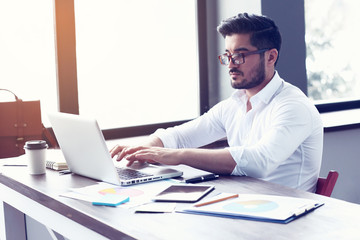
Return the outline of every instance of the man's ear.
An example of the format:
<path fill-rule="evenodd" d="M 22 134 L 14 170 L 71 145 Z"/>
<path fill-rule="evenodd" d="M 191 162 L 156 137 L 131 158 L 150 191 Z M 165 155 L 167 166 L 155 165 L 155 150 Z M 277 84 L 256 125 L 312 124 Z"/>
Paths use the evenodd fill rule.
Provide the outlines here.
<path fill-rule="evenodd" d="M 273 48 L 274 49 L 270 49 L 267 53 L 267 63 L 273 65 L 275 65 L 275 63 L 278 57 L 278 53 L 277 49 Z"/>

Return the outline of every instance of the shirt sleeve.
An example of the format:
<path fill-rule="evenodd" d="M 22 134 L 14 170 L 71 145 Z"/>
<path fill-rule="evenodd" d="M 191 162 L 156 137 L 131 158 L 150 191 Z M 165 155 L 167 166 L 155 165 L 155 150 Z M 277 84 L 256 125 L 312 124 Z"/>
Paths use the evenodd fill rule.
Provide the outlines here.
<path fill-rule="evenodd" d="M 297 101 L 292 101 L 294 102 L 282 104 L 273 109 L 272 115 L 270 118 L 271 123 L 260 139 L 255 144 L 249 145 L 229 147 L 228 150 L 237 164 L 232 173 L 232 175 L 244 175 L 259 178 L 263 178 L 267 176 L 294 153 L 305 139 L 310 135 L 313 130 L 312 118 L 313 114 L 307 105 Z"/>
<path fill-rule="evenodd" d="M 160 138 L 166 148 L 195 148 L 200 147 L 213 142 L 222 138 L 226 137 L 226 133 L 223 126 L 221 119 L 222 111 L 222 103 L 220 103 L 211 108 L 208 112 L 197 118 L 181 125 L 165 129 L 159 129 L 152 134 Z"/>

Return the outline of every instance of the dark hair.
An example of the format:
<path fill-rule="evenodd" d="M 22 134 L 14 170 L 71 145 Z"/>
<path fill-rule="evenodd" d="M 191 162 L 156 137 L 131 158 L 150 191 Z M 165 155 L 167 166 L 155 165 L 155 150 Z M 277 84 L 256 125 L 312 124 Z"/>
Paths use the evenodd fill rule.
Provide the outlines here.
<path fill-rule="evenodd" d="M 278 28 L 275 24 L 273 20 L 265 16 L 261 16 L 245 13 L 241 13 L 236 16 L 223 20 L 217 28 L 217 30 L 224 38 L 233 34 L 250 34 L 250 43 L 258 49 L 270 48 L 275 48 L 280 54 L 281 42 L 281 35 Z"/>

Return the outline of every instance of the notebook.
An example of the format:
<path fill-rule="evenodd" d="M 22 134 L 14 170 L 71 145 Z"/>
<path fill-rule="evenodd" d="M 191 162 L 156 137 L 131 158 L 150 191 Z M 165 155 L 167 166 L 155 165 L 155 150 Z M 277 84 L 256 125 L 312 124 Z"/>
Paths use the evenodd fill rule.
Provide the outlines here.
<path fill-rule="evenodd" d="M 56 171 L 67 170 L 68 168 L 67 164 L 65 160 L 61 151 L 62 150 L 56 149 L 48 149 L 46 155 L 46 168 L 51 169 Z"/>
<path fill-rule="evenodd" d="M 67 163 L 65 162 L 59 162 L 48 160 L 46 160 L 46 168 L 58 171 L 63 170 L 67 170 L 68 168 Z"/>
<path fill-rule="evenodd" d="M 71 172 L 83 176 L 117 185 L 129 185 L 182 176 L 182 172 L 168 167 L 149 164 L 136 163 L 129 167 L 117 168 L 111 156 L 100 128 L 96 120 L 94 119 L 72 114 L 60 113 L 50 113 L 48 116 L 53 128 L 54 132 L 69 168 Z M 125 162 L 126 160 L 120 161 Z"/>

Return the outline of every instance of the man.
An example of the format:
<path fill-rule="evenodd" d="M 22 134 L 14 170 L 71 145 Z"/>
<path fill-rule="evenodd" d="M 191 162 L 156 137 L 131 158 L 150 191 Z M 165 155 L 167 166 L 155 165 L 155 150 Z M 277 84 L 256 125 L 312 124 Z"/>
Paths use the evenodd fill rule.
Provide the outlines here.
<path fill-rule="evenodd" d="M 281 36 L 275 23 L 270 19 L 264 16 L 249 15 L 245 13 L 223 21 L 218 28 L 225 40 L 225 53 L 219 56 L 220 63 L 228 67 L 232 87 L 236 89 L 231 97 L 217 104 L 206 113 L 198 118 L 182 125 L 171 128 L 157 130 L 144 145 L 135 147 L 117 146 L 111 150 L 111 155 L 119 161 L 124 158 L 129 160 L 128 166 L 137 161 L 156 162 L 169 165 L 185 164 L 193 167 L 220 174 L 245 175 L 304 190 L 314 192 L 320 168 L 322 156 L 323 134 L 322 123 L 318 111 L 305 95 L 297 88 L 281 79 L 275 68 L 279 55 L 281 43 Z M 229 147 L 222 149 L 196 149 L 211 142 L 227 137 Z"/>

